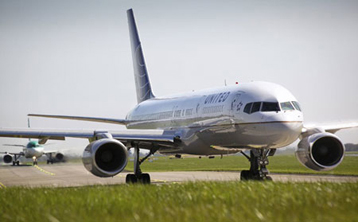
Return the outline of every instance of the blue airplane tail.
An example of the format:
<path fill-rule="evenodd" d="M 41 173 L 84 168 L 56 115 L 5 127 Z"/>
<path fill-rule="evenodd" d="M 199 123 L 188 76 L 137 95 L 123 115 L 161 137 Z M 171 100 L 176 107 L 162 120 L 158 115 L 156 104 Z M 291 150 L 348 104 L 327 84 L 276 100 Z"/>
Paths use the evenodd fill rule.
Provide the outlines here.
<path fill-rule="evenodd" d="M 133 63 L 135 80 L 137 97 L 137 101 L 138 103 L 155 97 L 152 92 L 151 85 L 150 83 L 146 66 L 138 33 L 132 9 L 128 9 L 127 12 L 128 21 L 130 37 Z"/>

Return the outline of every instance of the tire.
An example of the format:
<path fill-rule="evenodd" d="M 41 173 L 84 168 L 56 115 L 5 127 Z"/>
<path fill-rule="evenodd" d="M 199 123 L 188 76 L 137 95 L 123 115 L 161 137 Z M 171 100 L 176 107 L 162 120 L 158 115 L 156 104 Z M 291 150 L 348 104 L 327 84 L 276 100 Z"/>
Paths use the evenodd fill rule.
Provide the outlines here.
<path fill-rule="evenodd" d="M 246 181 L 252 179 L 250 178 L 251 174 L 250 176 L 250 171 L 246 170 L 242 170 L 244 171 L 241 171 L 240 178 L 241 181 Z"/>
<path fill-rule="evenodd" d="M 151 182 L 150 175 L 146 173 L 142 174 L 141 177 L 140 182 L 143 184 L 150 184 Z"/>
<path fill-rule="evenodd" d="M 272 181 L 272 177 L 268 176 L 266 176 L 266 180 L 268 181 Z"/>
<path fill-rule="evenodd" d="M 127 174 L 126 179 L 126 183 L 128 184 L 132 184 L 137 183 L 137 177 L 133 174 Z"/>

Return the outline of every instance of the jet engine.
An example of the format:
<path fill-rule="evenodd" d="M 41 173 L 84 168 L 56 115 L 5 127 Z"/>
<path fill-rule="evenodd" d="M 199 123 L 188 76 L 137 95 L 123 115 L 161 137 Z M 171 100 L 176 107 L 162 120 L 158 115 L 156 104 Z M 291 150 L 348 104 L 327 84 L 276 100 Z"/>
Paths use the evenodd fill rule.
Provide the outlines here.
<path fill-rule="evenodd" d="M 324 132 L 325 133 L 316 133 L 307 137 L 303 138 L 298 145 L 298 148 L 296 152 L 296 156 L 299 161 L 305 166 L 313 170 L 320 171 L 326 170 L 330 170 L 338 166 L 342 161 L 344 156 L 345 148 L 343 144 L 339 138 L 333 134 Z"/>
<path fill-rule="evenodd" d="M 60 162 L 64 160 L 64 155 L 61 153 L 56 153 L 55 158 L 58 162 Z"/>
<path fill-rule="evenodd" d="M 11 155 L 7 154 L 3 156 L 3 161 L 6 163 L 11 163 L 13 161 L 13 157 Z"/>
<path fill-rule="evenodd" d="M 128 160 L 128 152 L 126 147 L 120 142 L 114 139 L 105 138 L 93 142 L 88 145 L 85 149 L 83 153 L 82 161 L 86 169 L 93 174 L 100 177 L 112 177 L 124 170 L 127 164 Z"/>

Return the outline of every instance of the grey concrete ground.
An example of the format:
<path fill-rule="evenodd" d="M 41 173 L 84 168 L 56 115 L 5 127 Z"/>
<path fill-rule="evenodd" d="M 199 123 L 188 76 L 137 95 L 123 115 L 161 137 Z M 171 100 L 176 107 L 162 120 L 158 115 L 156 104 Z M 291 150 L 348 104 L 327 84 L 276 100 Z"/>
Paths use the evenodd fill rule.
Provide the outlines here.
<path fill-rule="evenodd" d="M 0 166 L 0 187 L 20 186 L 35 187 L 62 187 L 77 186 L 94 185 L 117 184 L 125 183 L 125 177 L 127 172 L 122 173 L 112 178 L 100 178 L 93 175 L 86 170 L 81 163 L 68 163 L 64 164 L 45 165 L 33 166 L 29 165 L 19 166 Z M 240 176 L 240 172 L 200 172 L 156 172 L 150 173 L 152 179 L 152 183 L 158 183 L 156 184 L 166 183 L 192 181 L 226 181 L 239 180 Z M 323 181 L 338 182 L 358 182 L 358 177 L 348 176 L 341 176 L 305 175 L 272 174 L 271 175 L 274 181 L 309 182 Z"/>

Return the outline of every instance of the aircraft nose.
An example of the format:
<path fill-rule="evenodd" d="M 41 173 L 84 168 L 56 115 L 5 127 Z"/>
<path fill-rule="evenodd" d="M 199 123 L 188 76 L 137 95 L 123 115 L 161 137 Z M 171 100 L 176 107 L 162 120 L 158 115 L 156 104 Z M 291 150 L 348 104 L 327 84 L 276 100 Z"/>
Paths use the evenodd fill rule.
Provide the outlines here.
<path fill-rule="evenodd" d="M 266 123 L 266 131 L 268 136 L 275 141 L 276 144 L 280 144 L 283 146 L 288 145 L 295 141 L 299 136 L 301 134 L 302 128 L 302 116 L 300 116 L 296 113 L 281 113 L 280 112 L 276 113 L 267 115 L 265 119 Z"/>

